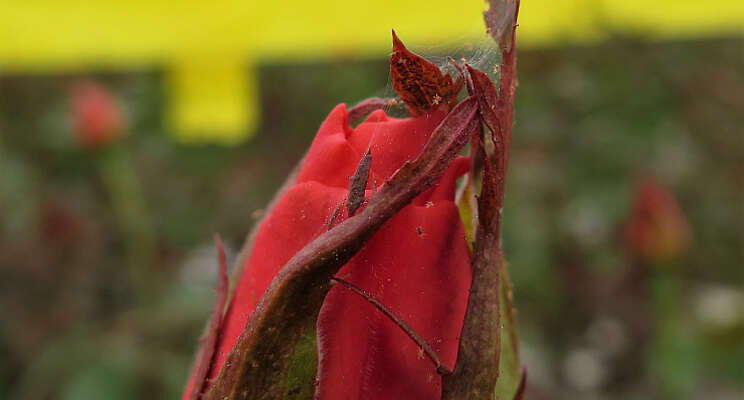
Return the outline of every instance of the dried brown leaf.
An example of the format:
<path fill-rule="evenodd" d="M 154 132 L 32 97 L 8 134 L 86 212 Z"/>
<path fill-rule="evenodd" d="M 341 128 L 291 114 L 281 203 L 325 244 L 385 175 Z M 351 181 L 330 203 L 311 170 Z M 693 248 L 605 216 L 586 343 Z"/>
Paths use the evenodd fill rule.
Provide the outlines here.
<path fill-rule="evenodd" d="M 401 99 L 406 105 L 409 112 L 412 116 L 424 115 L 430 110 L 443 104 L 453 107 L 457 102 L 457 96 L 462 86 L 462 79 L 455 82 L 449 74 L 445 74 L 434 64 L 408 50 L 393 30 L 393 52 L 391 58 L 391 77 L 393 87 Z"/>

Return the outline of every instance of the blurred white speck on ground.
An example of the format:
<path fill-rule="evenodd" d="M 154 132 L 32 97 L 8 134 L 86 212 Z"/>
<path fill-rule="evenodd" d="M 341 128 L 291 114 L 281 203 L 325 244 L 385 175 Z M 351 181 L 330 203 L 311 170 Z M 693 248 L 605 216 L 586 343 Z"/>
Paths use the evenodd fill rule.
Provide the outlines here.
<path fill-rule="evenodd" d="M 553 378 L 552 373 L 549 367 L 553 362 L 549 357 L 549 352 L 543 345 L 522 340 L 520 343 L 520 356 L 522 364 L 527 367 L 528 383 L 544 390 L 553 391 L 559 390 L 557 384 Z"/>
<path fill-rule="evenodd" d="M 608 358 L 616 356 L 626 351 L 628 346 L 628 339 L 626 330 L 620 321 L 614 318 L 605 316 L 597 318 L 593 321 L 587 330 L 586 334 L 587 340 L 590 345 L 598 354 L 604 358 Z"/>
<path fill-rule="evenodd" d="M 740 321 L 744 319 L 744 292 L 722 285 L 708 285 L 699 290 L 695 298 L 694 305 L 694 309 L 695 315 L 702 324 L 706 327 L 716 329 L 724 329 L 732 327 Z"/>
<path fill-rule="evenodd" d="M 610 228 L 605 217 L 603 216 L 603 212 L 593 200 L 585 197 L 577 197 L 570 202 L 561 212 L 561 218 L 565 226 L 569 227 L 569 232 L 573 235 L 575 239 L 587 245 L 596 245 L 607 241 L 610 233 Z"/>
<path fill-rule="evenodd" d="M 607 375 L 607 371 L 605 366 L 596 352 L 587 348 L 578 348 L 571 351 L 564 360 L 563 365 L 563 373 L 566 380 L 572 387 L 580 391 L 596 391 L 603 383 Z"/>

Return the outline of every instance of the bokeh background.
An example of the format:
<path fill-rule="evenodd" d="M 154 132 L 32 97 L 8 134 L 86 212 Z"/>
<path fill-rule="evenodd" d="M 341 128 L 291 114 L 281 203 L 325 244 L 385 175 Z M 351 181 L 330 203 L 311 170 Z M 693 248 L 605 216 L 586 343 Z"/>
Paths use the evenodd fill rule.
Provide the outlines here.
<path fill-rule="evenodd" d="M 444 56 L 466 57 L 485 68 L 497 60 L 493 46 L 485 39 L 480 14 L 483 2 L 322 2 L 255 5 L 224 1 L 186 2 L 178 9 L 164 2 L 114 2 L 104 5 L 49 0 L 0 3 L 0 399 L 178 398 L 184 385 L 195 346 L 213 302 L 217 260 L 211 234 L 220 232 L 233 260 L 261 211 L 312 140 L 317 128 L 334 104 L 391 94 L 388 69 L 389 29 L 395 27 L 410 48 L 444 65 Z M 515 291 L 523 359 L 530 376 L 529 399 L 744 399 L 744 7 L 737 0 L 703 4 L 697 1 L 526 1 L 520 14 L 519 89 L 505 210 L 504 243 Z"/>

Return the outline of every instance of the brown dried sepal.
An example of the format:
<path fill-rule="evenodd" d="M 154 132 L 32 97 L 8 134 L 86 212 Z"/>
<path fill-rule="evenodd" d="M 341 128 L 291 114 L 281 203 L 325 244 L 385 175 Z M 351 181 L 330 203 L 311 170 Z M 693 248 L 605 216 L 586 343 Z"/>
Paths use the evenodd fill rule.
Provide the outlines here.
<path fill-rule="evenodd" d="M 393 52 L 391 58 L 391 73 L 392 85 L 402 101 L 406 104 L 409 114 L 413 116 L 423 115 L 442 104 L 446 104 L 450 108 L 457 104 L 457 96 L 462 86 L 462 80 L 453 80 L 449 74 L 443 72 L 434 64 L 408 50 L 393 31 Z"/>

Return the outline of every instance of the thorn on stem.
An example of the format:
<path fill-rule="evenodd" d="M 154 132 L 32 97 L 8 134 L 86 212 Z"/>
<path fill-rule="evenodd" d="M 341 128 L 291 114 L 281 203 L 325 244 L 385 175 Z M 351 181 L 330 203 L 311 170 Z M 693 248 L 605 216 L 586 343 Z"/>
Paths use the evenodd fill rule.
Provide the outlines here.
<path fill-rule="evenodd" d="M 328 223 L 328 229 L 330 230 L 333 226 L 333 224 L 339 215 L 342 208 L 345 203 L 345 199 L 344 201 L 340 202 L 334 211 Z"/>
<path fill-rule="evenodd" d="M 370 148 L 361 160 L 354 175 L 351 179 L 349 190 L 349 194 L 347 206 L 348 207 L 349 217 L 353 216 L 354 214 L 364 201 L 365 195 L 365 191 L 368 181 L 372 158 L 371 149 Z"/>

